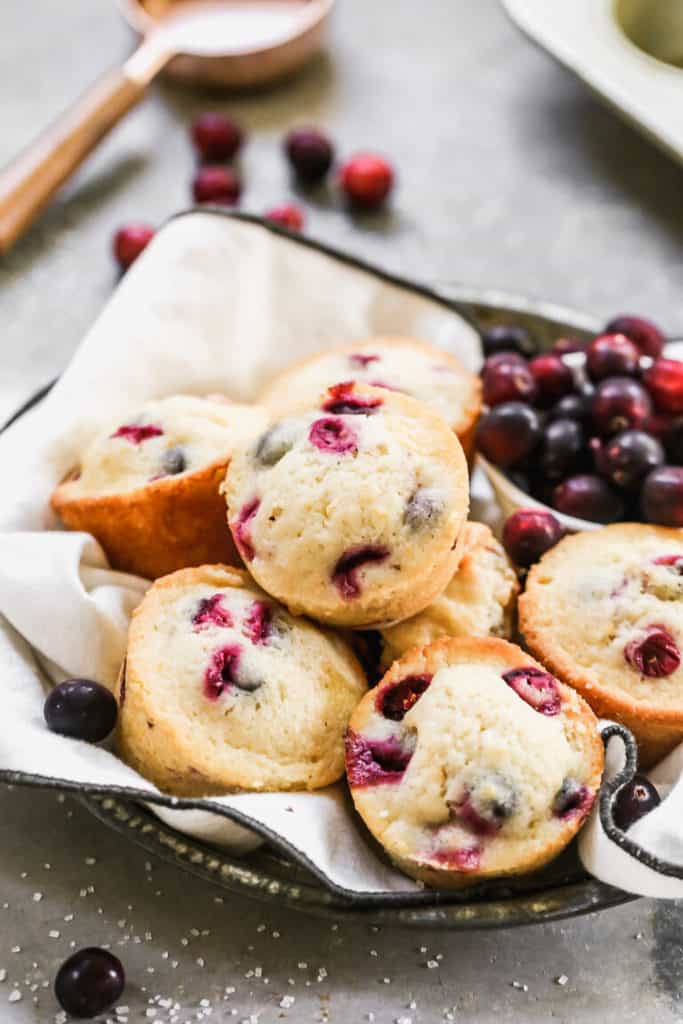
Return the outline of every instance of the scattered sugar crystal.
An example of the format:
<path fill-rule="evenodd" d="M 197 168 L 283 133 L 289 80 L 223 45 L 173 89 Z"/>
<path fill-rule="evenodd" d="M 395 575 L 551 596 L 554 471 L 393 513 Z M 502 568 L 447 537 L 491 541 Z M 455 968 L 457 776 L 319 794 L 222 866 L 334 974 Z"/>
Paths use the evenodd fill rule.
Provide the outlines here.
<path fill-rule="evenodd" d="M 289 1009 L 294 1005 L 295 1001 L 295 997 L 290 995 L 284 995 L 280 1001 L 279 1006 L 284 1009 Z"/>
<path fill-rule="evenodd" d="M 13 989 L 8 996 L 8 1000 L 11 1004 L 19 1001 L 23 998 L 21 992 L 17 989 Z"/>
<path fill-rule="evenodd" d="M 34 902 L 40 902 L 43 898 L 43 893 L 41 892 L 34 892 L 32 898 Z"/>
<path fill-rule="evenodd" d="M 561 986 L 565 986 L 569 980 L 567 975 L 562 974 L 555 979 L 555 983 Z"/>
<path fill-rule="evenodd" d="M 60 933 L 58 930 L 54 929 L 49 931 L 49 937 L 54 939 L 58 939 L 60 937 Z"/>

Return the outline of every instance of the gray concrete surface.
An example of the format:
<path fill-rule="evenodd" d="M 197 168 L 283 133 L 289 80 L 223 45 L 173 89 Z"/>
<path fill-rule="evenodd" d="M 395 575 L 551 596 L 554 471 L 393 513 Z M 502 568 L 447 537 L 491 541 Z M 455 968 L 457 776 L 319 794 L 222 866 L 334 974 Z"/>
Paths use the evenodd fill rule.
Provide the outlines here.
<path fill-rule="evenodd" d="M 427 281 L 464 281 L 552 299 L 606 316 L 621 309 L 647 312 L 683 334 L 681 170 L 601 106 L 563 70 L 517 35 L 493 0 L 340 0 L 328 55 L 279 90 L 231 100 L 195 95 L 165 84 L 107 141 L 30 234 L 0 266 L 0 421 L 26 394 L 59 372 L 116 282 L 108 250 L 111 231 L 129 217 L 159 221 L 187 203 L 193 160 L 184 129 L 193 113 L 208 106 L 233 110 L 252 133 L 244 158 L 245 208 L 256 212 L 293 194 L 278 150 L 282 132 L 296 120 L 326 124 L 344 153 L 368 147 L 389 153 L 401 176 L 393 210 L 385 215 L 352 220 L 330 198 L 308 206 L 310 234 Z M 219 903 L 214 889 L 161 864 L 146 865 L 146 856 L 98 823 L 73 801 L 59 802 L 50 793 L 0 791 L 0 1020 L 9 1024 L 46 1024 L 57 1012 L 49 987 L 56 967 L 74 945 L 110 943 L 126 962 L 130 982 L 123 1001 L 130 1021 L 208 1020 L 429 1022 L 438 1021 L 674 1024 L 683 1021 L 683 917 L 680 907 L 646 901 L 562 924 L 500 934 L 443 935 L 323 923 L 230 897 Z M 37 6 L 5 0 L 0 8 L 0 163 L 9 157 L 100 71 L 125 56 L 130 42 L 111 2 L 44 0 Z"/>

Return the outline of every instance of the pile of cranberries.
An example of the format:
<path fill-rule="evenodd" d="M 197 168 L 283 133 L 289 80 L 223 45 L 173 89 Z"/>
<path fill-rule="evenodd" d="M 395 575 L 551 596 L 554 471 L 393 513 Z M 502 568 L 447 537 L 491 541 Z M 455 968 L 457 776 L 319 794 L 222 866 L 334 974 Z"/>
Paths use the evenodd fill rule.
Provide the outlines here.
<path fill-rule="evenodd" d="M 683 362 L 663 357 L 664 335 L 654 323 L 638 317 L 622 316 L 608 323 L 604 332 L 586 344 L 574 339 L 558 339 L 550 351 L 539 354 L 534 339 L 524 327 L 501 325 L 484 332 L 483 397 L 488 409 L 479 423 L 478 449 L 525 492 L 562 513 L 600 523 L 639 519 L 666 526 L 683 527 Z"/>
<path fill-rule="evenodd" d="M 206 112 L 197 117 L 189 131 L 199 162 L 192 184 L 194 202 L 234 206 L 240 201 L 243 180 L 234 164 L 245 142 L 245 132 L 233 118 L 217 112 Z M 395 174 L 391 164 L 383 157 L 369 153 L 358 153 L 340 166 L 337 177 L 338 187 L 350 206 L 356 209 L 370 210 L 377 209 L 385 202 L 393 187 Z M 325 180 L 333 165 L 335 153 L 333 144 L 326 134 L 313 126 L 291 130 L 284 139 L 284 154 L 299 186 L 304 189 L 318 186 Z M 121 269 L 126 270 L 143 250 L 154 235 L 154 229 L 148 224 L 136 222 L 122 226 L 115 235 L 113 242 L 114 255 Z M 269 209 L 264 215 L 266 219 L 295 233 L 304 228 L 304 212 L 298 204 L 286 203 Z"/>

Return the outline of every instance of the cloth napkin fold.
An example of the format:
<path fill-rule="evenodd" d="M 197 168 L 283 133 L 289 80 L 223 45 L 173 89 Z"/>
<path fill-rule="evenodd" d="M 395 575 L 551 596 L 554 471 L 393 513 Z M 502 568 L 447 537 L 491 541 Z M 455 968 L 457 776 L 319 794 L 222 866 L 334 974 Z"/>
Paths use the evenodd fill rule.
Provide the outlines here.
<path fill-rule="evenodd" d="M 113 684 L 124 654 L 129 617 L 149 582 L 110 569 L 98 544 L 89 536 L 58 531 L 48 506 L 50 492 L 76 462 L 84 444 L 101 423 L 147 399 L 168 394 L 222 391 L 236 400 L 252 400 L 259 388 L 285 365 L 323 348 L 375 334 L 399 334 L 424 338 L 457 354 L 466 365 L 476 369 L 480 358 L 477 333 L 447 303 L 330 254 L 279 235 L 258 224 L 209 213 L 192 213 L 170 221 L 124 278 L 49 397 L 0 436 L 4 488 L 0 512 L 0 662 L 2 666 L 3 714 L 0 724 L 0 777 L 34 784 L 58 779 L 65 788 L 110 791 L 149 803 L 167 824 L 202 839 L 245 852 L 266 837 L 309 868 L 329 887 L 340 894 L 414 901 L 433 898 L 379 857 L 352 810 L 343 784 L 312 794 L 244 794 L 194 801 L 166 797 L 104 746 L 96 747 L 49 733 L 41 717 L 48 685 L 68 676 L 85 676 Z M 581 844 L 585 866 L 597 876 L 630 891 L 665 896 L 683 896 L 681 881 L 660 875 L 625 855 L 602 832 L 594 815 Z M 629 833 L 650 850 L 683 865 L 682 756 L 673 755 L 662 767 L 672 787 L 668 799 Z M 473 504 L 487 520 L 495 513 L 484 480 Z"/>

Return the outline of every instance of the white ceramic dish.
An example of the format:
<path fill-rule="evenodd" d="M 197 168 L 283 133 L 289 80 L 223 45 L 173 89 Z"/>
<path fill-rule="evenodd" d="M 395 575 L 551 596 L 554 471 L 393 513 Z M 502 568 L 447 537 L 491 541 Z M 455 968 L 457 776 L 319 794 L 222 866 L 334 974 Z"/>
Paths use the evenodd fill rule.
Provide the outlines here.
<path fill-rule="evenodd" d="M 683 162 L 683 4 L 680 0 L 573 0 L 570 4 L 556 0 L 501 0 L 504 9 L 521 30 L 560 61 L 631 123 L 678 160 Z"/>

